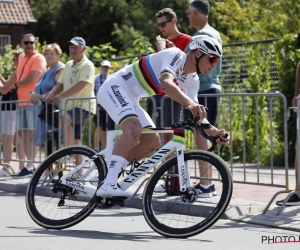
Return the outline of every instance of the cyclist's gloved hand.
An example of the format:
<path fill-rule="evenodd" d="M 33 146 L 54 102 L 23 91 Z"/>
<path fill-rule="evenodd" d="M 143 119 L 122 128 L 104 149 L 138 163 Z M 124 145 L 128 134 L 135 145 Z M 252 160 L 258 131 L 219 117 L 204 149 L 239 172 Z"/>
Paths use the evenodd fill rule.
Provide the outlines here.
<path fill-rule="evenodd" d="M 200 116 L 198 114 L 195 118 L 192 112 L 189 108 L 185 108 L 187 109 L 184 109 L 183 113 L 184 117 L 184 121 L 187 121 L 191 125 L 195 125 L 199 124 L 199 125 L 201 124 L 200 120 Z M 203 106 L 205 111 L 205 117 L 206 115 L 206 111 L 208 111 L 208 109 L 207 108 Z"/>
<path fill-rule="evenodd" d="M 186 108 L 189 109 L 192 114 L 192 115 L 194 119 L 198 116 L 199 116 L 201 123 L 203 119 L 206 118 L 206 108 L 202 105 L 197 103 L 193 103 L 191 104 Z"/>
<path fill-rule="evenodd" d="M 229 144 L 230 138 L 227 132 L 223 129 L 219 130 L 214 130 L 212 135 L 210 132 L 208 132 L 206 133 L 213 137 L 217 138 L 216 141 L 217 144 L 222 144 L 220 145 L 228 146 Z"/>

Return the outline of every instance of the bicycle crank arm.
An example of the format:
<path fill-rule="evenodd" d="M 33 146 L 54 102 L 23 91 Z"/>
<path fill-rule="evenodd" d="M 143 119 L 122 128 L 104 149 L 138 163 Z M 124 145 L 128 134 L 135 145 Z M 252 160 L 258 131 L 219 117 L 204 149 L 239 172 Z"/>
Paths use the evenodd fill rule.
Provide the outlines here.
<path fill-rule="evenodd" d="M 62 178 L 59 183 L 67 186 L 73 188 L 81 193 L 85 194 L 86 195 L 91 198 L 94 197 L 95 193 L 97 189 L 98 188 L 94 186 L 82 185 L 82 183 L 73 181 L 69 181 L 65 180 Z"/>

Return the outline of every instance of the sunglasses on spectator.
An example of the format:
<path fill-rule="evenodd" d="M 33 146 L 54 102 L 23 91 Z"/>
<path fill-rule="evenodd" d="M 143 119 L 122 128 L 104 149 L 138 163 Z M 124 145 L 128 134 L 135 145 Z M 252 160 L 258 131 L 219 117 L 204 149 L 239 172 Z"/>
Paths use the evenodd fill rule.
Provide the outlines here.
<path fill-rule="evenodd" d="M 24 41 L 23 43 L 26 45 L 31 44 L 31 45 L 35 43 L 34 41 Z"/>
<path fill-rule="evenodd" d="M 165 27 L 167 23 L 172 21 L 173 20 L 169 20 L 164 22 L 158 23 L 157 22 L 158 27 Z"/>
<path fill-rule="evenodd" d="M 218 62 L 219 58 L 214 56 L 209 56 L 209 60 L 211 64 L 214 64 Z"/>

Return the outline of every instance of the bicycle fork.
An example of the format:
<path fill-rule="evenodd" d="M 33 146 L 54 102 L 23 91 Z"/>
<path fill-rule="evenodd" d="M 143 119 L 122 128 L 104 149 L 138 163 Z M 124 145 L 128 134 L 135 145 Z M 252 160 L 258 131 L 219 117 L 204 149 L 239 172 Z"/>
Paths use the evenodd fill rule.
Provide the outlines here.
<path fill-rule="evenodd" d="M 185 192 L 190 186 L 190 182 L 189 169 L 187 164 L 188 163 L 184 161 L 184 154 L 185 150 L 184 145 L 177 147 L 176 152 L 177 150 L 177 160 L 179 181 L 180 189 L 181 192 Z"/>

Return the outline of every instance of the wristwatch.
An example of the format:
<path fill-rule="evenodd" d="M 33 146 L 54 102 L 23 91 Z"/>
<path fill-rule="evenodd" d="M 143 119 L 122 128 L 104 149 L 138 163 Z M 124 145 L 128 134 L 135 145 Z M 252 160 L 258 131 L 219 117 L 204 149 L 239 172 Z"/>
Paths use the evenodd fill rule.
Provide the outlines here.
<path fill-rule="evenodd" d="M 45 94 L 44 95 L 43 93 L 42 98 L 45 99 Z"/>

